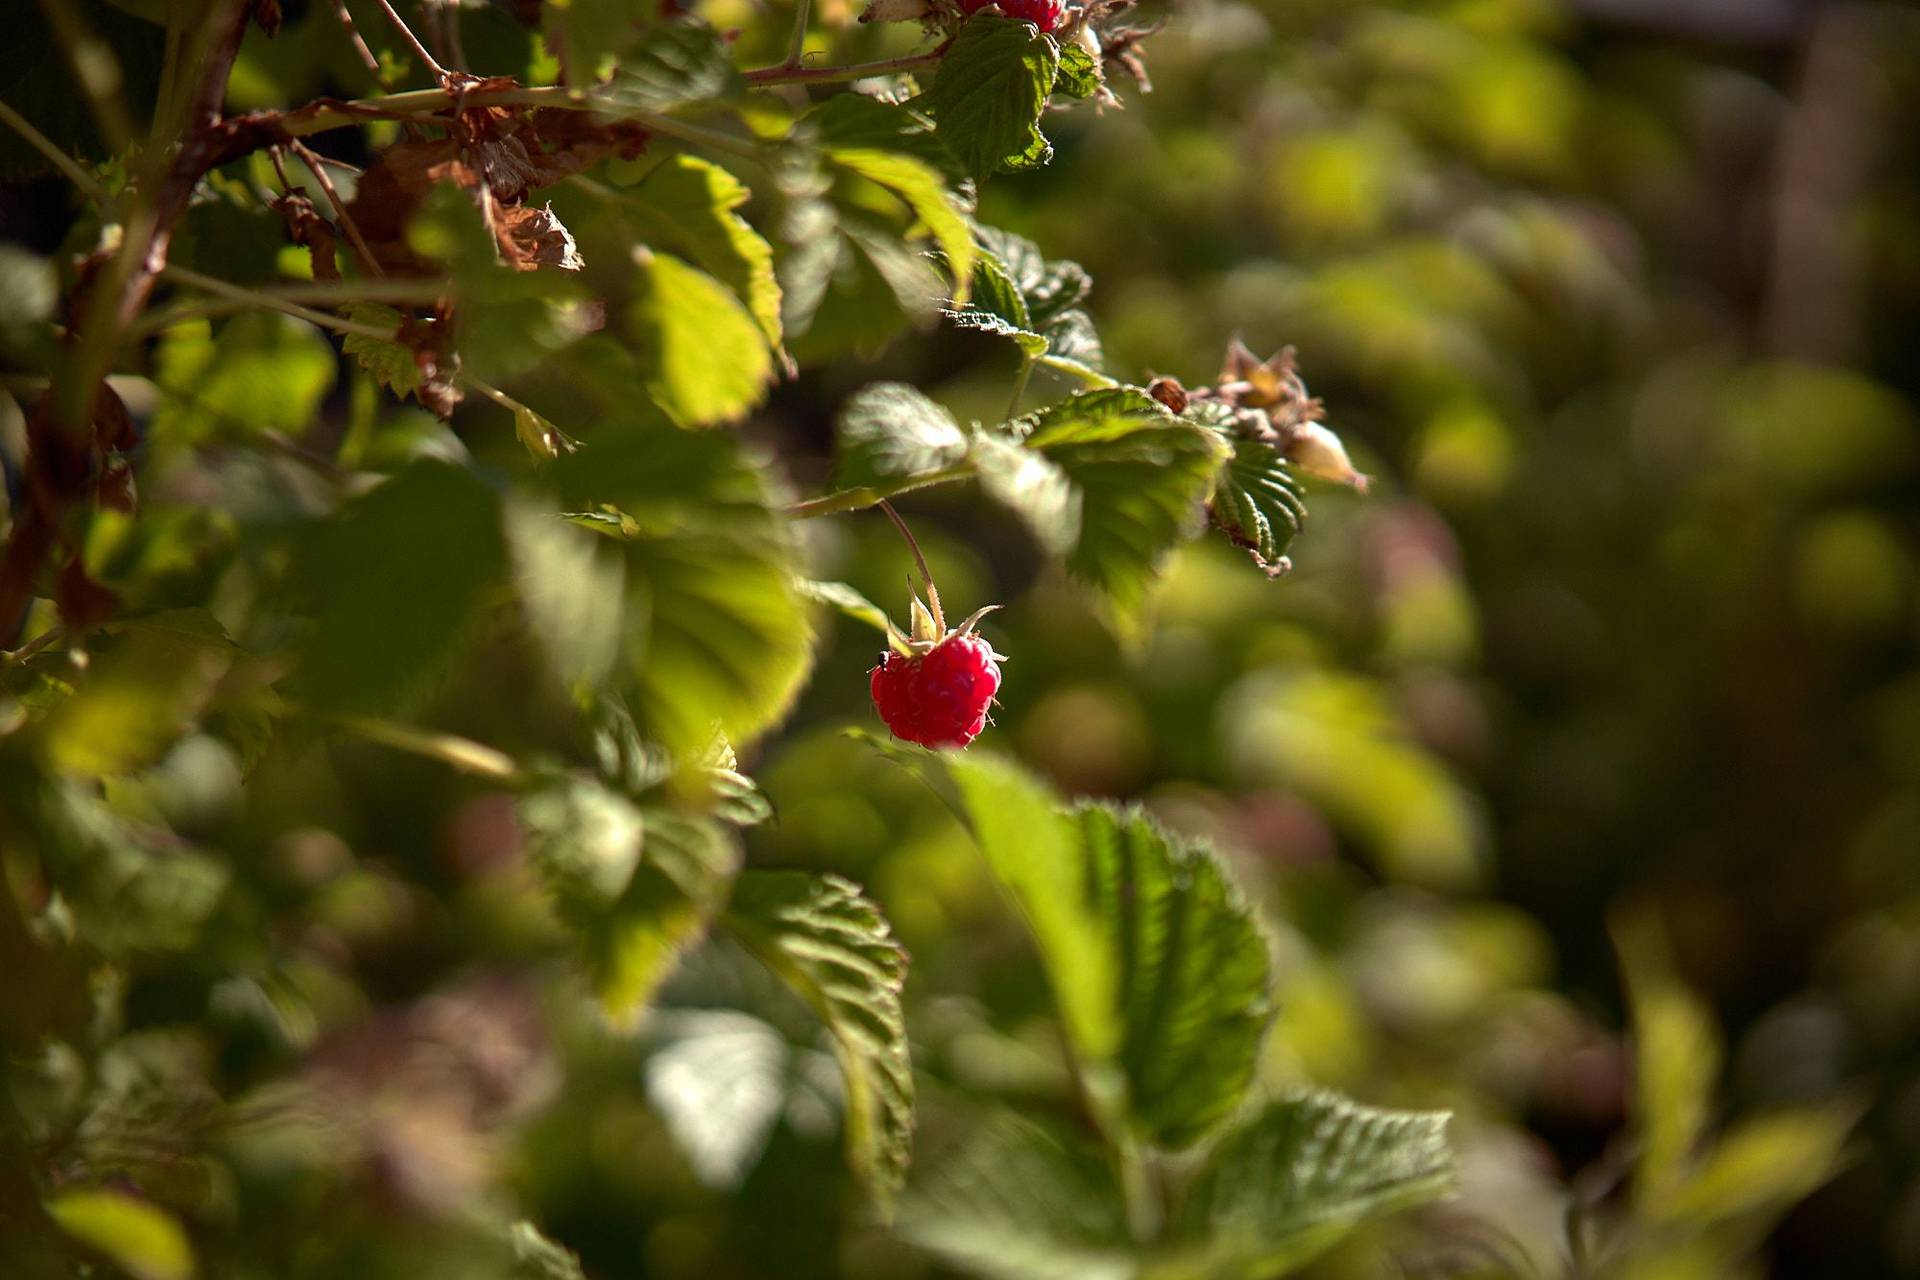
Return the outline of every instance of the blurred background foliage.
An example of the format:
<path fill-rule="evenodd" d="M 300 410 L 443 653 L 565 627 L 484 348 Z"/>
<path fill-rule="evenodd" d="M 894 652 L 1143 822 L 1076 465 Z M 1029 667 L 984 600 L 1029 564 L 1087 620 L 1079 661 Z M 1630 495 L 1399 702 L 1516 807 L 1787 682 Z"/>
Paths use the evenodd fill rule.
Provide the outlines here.
<path fill-rule="evenodd" d="M 1065 793 L 1125 799 L 1224 850 L 1274 938 L 1278 1018 L 1259 1059 L 1265 1086 L 1324 1085 L 1379 1105 L 1454 1109 L 1460 1196 L 1350 1241 L 1310 1275 L 1920 1276 L 1920 478 L 1920 236 L 1920 12 L 1894 3 L 1222 0 L 1150 6 L 1152 95 L 1051 116 L 1052 166 L 986 186 L 980 215 L 1088 268 L 1110 370 L 1206 383 L 1235 335 L 1263 354 L 1289 343 L 1374 489 L 1364 498 L 1319 487 L 1293 575 L 1271 584 L 1215 540 L 1177 554 L 1138 648 L 1125 648 L 1015 523 L 962 488 L 902 500 L 952 608 L 1007 603 L 985 630 L 1011 656 L 989 748 L 1018 756 Z M 82 990 L 41 981 L 24 954 L 0 958 L 23 1026 L 55 1008 L 96 1020 L 97 1060 L 54 1049 L 15 1062 L 12 1102 L 41 1154 L 196 1210 L 226 1234 L 204 1268 L 217 1275 L 479 1275 L 552 1263 L 541 1240 L 478 1229 L 513 1202 L 599 1276 L 935 1276 L 943 1266 L 870 1220 L 841 1165 L 837 1071 L 810 1018 L 721 942 L 693 954 L 636 1040 L 543 999 L 554 924 L 531 904 L 509 804 L 482 783 L 375 746 L 266 733 L 251 674 L 214 638 L 156 614 L 51 733 L 72 777 L 113 776 L 105 791 L 6 775 L 4 816 L 79 845 L 131 814 L 159 846 L 115 844 L 82 928 L 143 959 Z M 372 471 L 433 457 L 495 465 L 519 448 L 479 406 L 445 424 L 385 400 L 308 327 L 258 315 L 220 363 L 171 338 L 155 376 L 196 390 L 191 420 L 151 434 L 166 484 L 138 520 L 96 519 L 89 562 L 157 608 L 195 598 L 246 609 L 300 555 L 342 577 L 338 687 L 505 748 L 552 744 L 560 714 L 509 639 L 472 634 L 462 583 L 438 583 L 463 660 L 432 689 L 376 689 L 355 679 L 352 569 L 361 547 L 302 538 L 318 481 L 285 459 L 220 447 L 223 420 L 262 413 L 290 437 L 312 430 Z M 1034 955 L 963 833 L 922 786 L 843 728 L 864 723 L 874 632 L 821 617 L 822 643 L 794 714 L 745 756 L 776 816 L 747 839 L 748 865 L 830 870 L 863 884 L 912 956 L 906 1010 L 921 1086 L 920 1164 L 935 1167 L 982 1100 L 1047 1108 L 1071 1090 Z M 811 365 L 746 427 L 809 493 L 820 486 L 838 406 L 876 378 L 913 382 L 965 418 L 997 414 L 1015 357 L 988 337 L 932 327 L 885 290 L 830 302 L 794 348 Z M 367 88 L 325 5 L 287 4 L 288 33 L 247 43 L 229 97 L 237 109 Z M 212 184 L 175 260 L 226 277 L 297 270 L 276 220 Z M 179 1228 L 129 1197 L 77 1190 L 54 1207 L 63 1226 L 162 1279 L 186 1274 Z M 895 603 L 907 568 L 893 531 L 870 512 L 805 525 L 813 573 Z M 25 261 L 69 238 L 68 194 L 50 179 L 0 186 L 0 286 L 18 299 L 47 286 Z M 716 0 L 697 6 L 756 62 L 779 56 L 785 13 Z M 525 33 L 485 8 L 466 19 L 472 61 L 517 70 L 530 59 Z M 884 40 L 826 2 L 816 43 L 845 53 Z M 597 394 L 583 358 L 549 394 L 575 409 Z M 594 263 L 588 196 L 554 195 Z M 196 716 L 219 685 L 217 717 L 182 739 L 139 732 Z M 294 1086 L 328 1081 L 326 1115 Z M 135 874 L 164 845 L 166 875 Z"/>

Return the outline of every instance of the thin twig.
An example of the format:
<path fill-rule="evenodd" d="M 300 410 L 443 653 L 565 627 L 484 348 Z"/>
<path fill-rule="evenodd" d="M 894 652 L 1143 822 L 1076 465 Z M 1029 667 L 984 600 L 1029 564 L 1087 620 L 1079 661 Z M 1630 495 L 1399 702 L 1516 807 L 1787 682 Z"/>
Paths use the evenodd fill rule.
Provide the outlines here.
<path fill-rule="evenodd" d="M 332 0 L 332 6 L 338 19 L 362 62 L 367 68 L 377 84 L 385 84 L 378 58 L 372 52 L 358 32 L 351 14 L 343 0 Z"/>
<path fill-rule="evenodd" d="M 352 217 L 316 153 L 297 138 L 289 142 L 291 148 L 303 161 L 327 197 L 342 229 L 368 273 L 377 277 L 385 274 Z"/>
<path fill-rule="evenodd" d="M 167 279 L 254 306 L 279 311 L 324 328 L 389 341 L 398 337 L 395 329 L 367 324 L 309 308 L 273 295 L 257 291 L 180 267 L 168 266 L 160 273 Z"/>
<path fill-rule="evenodd" d="M 416 55 L 436 80 L 444 83 L 448 78 L 448 73 L 426 48 L 388 0 L 375 0 Z"/>
<path fill-rule="evenodd" d="M 12 652 L 0 652 L 0 667 L 21 665 L 62 637 L 66 634 L 66 627 L 57 624 Z"/>
<path fill-rule="evenodd" d="M 95 204 L 105 204 L 111 199 L 105 188 L 74 160 L 4 101 L 0 101 L 0 121 L 8 125 L 36 150 L 46 157 L 53 166 Z"/>

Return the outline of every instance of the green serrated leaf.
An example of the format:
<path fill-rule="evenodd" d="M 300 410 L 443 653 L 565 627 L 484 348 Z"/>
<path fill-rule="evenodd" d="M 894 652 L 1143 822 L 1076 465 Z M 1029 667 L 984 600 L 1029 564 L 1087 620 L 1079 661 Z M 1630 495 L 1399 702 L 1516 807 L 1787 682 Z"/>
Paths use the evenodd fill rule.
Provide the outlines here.
<path fill-rule="evenodd" d="M 700 758 L 718 731 L 735 744 L 746 743 L 782 716 L 802 680 L 811 652 L 809 618 L 797 590 L 792 535 L 788 524 L 771 513 L 765 477 L 736 441 L 721 433 L 679 431 L 638 416 L 639 421 L 608 423 L 590 447 L 556 461 L 551 470 L 569 511 L 617 514 L 612 528 L 628 586 L 620 633 L 634 709 L 647 736 L 681 759 Z"/>
<path fill-rule="evenodd" d="M 896 491 L 907 481 L 945 470 L 963 460 L 968 452 L 968 437 L 945 409 L 908 384 L 879 382 L 864 388 L 847 401 L 838 418 L 832 479 L 835 489 L 867 488 L 880 495 Z"/>
<path fill-rule="evenodd" d="M 1015 171 L 1043 166 L 1051 159 L 1053 149 L 1037 125 L 1054 85 L 1060 57 L 1058 44 L 1030 23 L 983 14 L 968 20 L 949 48 L 924 99 L 940 135 L 971 175 L 981 180 L 999 171 Z"/>
<path fill-rule="evenodd" d="M 775 276 L 773 247 L 735 211 L 749 200 L 749 191 L 732 173 L 707 161 L 683 153 L 671 156 L 652 170 L 623 205 L 651 234 L 688 255 L 696 265 L 732 288 L 749 309 L 770 344 L 778 348 L 781 342 L 781 289 Z"/>
<path fill-rule="evenodd" d="M 1173 1247 L 1152 1274 L 1166 1280 L 1258 1279 L 1289 1272 L 1320 1255 L 1366 1221 L 1437 1199 L 1453 1187 L 1453 1158 L 1446 1134 L 1448 1113 L 1376 1110 L 1330 1094 L 1307 1094 L 1272 1102 L 1239 1123 L 1218 1141 L 1190 1188 L 1170 1231 Z"/>
<path fill-rule="evenodd" d="M 900 754 L 948 797 L 1033 929 L 1053 992 L 1095 1101 L 1136 1132 L 1161 1146 L 1181 1147 L 1200 1137 L 1238 1104 L 1252 1075 L 1260 1039 L 1271 1014 L 1267 943 L 1212 850 L 1170 837 L 1139 810 L 1094 804 L 1063 807 L 1046 788 L 1015 766 L 979 752 L 955 758 L 902 749 Z"/>
<path fill-rule="evenodd" d="M 1218 433 L 1234 452 L 1227 466 L 1222 470 L 1210 506 L 1213 523 L 1232 541 L 1249 552 L 1256 564 L 1273 576 L 1288 569 L 1285 553 L 1307 517 L 1302 492 L 1278 446 L 1250 436 L 1235 423 L 1230 414 L 1203 418 L 1190 413 L 1187 420 L 1199 422 Z"/>
<path fill-rule="evenodd" d="M 1010 323 L 997 314 L 983 310 L 965 308 L 944 311 L 945 316 L 959 327 L 1009 338 L 1029 357 L 1037 357 L 1046 353 L 1048 346 L 1047 338 Z"/>
<path fill-rule="evenodd" d="M 736 420 L 760 402 L 775 374 L 772 358 L 758 323 L 722 283 L 668 254 L 651 253 L 638 262 L 629 325 L 639 349 L 638 361 L 650 395 L 677 422 L 686 426 L 709 426 Z"/>
<path fill-rule="evenodd" d="M 976 229 L 982 249 L 999 263 L 1009 282 L 1019 293 L 1027 312 L 1026 327 L 1042 332 L 1065 312 L 1080 305 L 1091 291 L 1091 277 L 1078 263 L 1068 260 L 1048 260 L 1031 241 L 999 228 L 982 226 Z"/>
<path fill-rule="evenodd" d="M 734 931 L 816 1011 L 833 1036 L 846 1088 L 846 1138 L 850 1164 L 884 1205 L 901 1185 L 911 1150 L 913 1119 L 913 1078 L 900 999 L 908 960 L 878 908 L 854 884 L 838 877 L 767 871 L 741 876 L 726 918 Z"/>
<path fill-rule="evenodd" d="M 1020 448 L 1039 455 L 1064 478 L 1067 493 L 1050 475 L 1042 485 L 1039 472 L 1007 450 L 976 450 L 976 462 L 987 490 L 1013 507 L 1045 545 L 1064 556 L 1069 571 L 1100 593 L 1123 636 L 1136 634 L 1159 564 L 1176 545 L 1200 531 L 1204 505 L 1226 456 L 1226 446 L 1214 433 L 1176 419 L 1146 394 L 1128 387 L 1080 392 L 1030 418 L 1031 431 Z M 1034 476 L 1023 480 L 1015 463 Z"/>
<path fill-rule="evenodd" d="M 355 358 L 361 367 L 373 375 L 378 383 L 399 398 L 416 393 L 422 384 L 418 363 L 412 351 L 398 341 L 374 338 L 360 334 L 347 334 L 342 341 L 343 352 Z M 383 304 L 353 301 L 342 308 L 347 318 L 359 323 L 397 330 L 404 320 L 401 311 Z"/>
<path fill-rule="evenodd" d="M 1061 49 L 1055 90 L 1076 99 L 1086 99 L 1097 93 L 1103 84 L 1099 59 L 1077 43 L 1067 42 Z"/>
<path fill-rule="evenodd" d="M 900 1236 L 970 1274 L 998 1280 L 1127 1280 L 1139 1273 L 1137 1250 L 1128 1237 L 1123 1204 L 1101 1157 L 1073 1139 L 1003 1113 L 972 1126 L 968 1140 L 919 1177 L 902 1203 L 896 1230 Z"/>
<path fill-rule="evenodd" d="M 299 553 L 294 581 L 311 599 L 313 625 L 296 652 L 299 697 L 318 710 L 388 712 L 449 672 L 492 591 L 504 580 L 506 563 L 499 495 L 467 469 L 442 462 L 421 460 L 350 504 L 337 517 L 316 528 Z"/>

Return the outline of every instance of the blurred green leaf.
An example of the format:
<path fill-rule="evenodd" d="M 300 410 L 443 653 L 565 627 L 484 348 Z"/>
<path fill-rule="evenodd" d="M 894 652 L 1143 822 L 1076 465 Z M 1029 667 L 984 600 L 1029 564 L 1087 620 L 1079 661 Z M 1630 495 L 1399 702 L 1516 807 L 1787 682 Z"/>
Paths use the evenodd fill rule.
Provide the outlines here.
<path fill-rule="evenodd" d="M 1369 1219 L 1435 1200 L 1453 1189 L 1453 1156 L 1446 1135 L 1448 1112 L 1381 1111 L 1329 1094 L 1309 1094 L 1269 1103 L 1222 1136 L 1190 1186 L 1173 1225 L 1171 1256 L 1150 1273 L 1158 1278 L 1254 1279 L 1292 1273 Z"/>
<path fill-rule="evenodd" d="M 103 1255 L 136 1280 L 190 1280 L 196 1269 L 192 1247 L 186 1232 L 172 1216 L 154 1204 L 124 1192 L 103 1189 L 64 1191 L 47 1204 L 48 1212 L 70 1236 Z"/>
<path fill-rule="evenodd" d="M 193 725 L 238 653 L 220 625 L 202 609 L 164 611 L 113 625 L 113 641 L 94 657 L 86 674 L 76 681 L 73 693 L 54 706 L 42 725 L 42 743 L 49 764 L 56 772 L 96 777 L 117 774 L 154 761 Z"/>
<path fill-rule="evenodd" d="M 971 1274 L 998 1280 L 1125 1280 L 1138 1274 L 1138 1262 L 1112 1175 L 1098 1156 L 1038 1126 L 1007 1114 L 974 1125 L 967 1141 L 915 1180 L 901 1207 L 897 1231 L 904 1238 Z"/>
<path fill-rule="evenodd" d="M 968 438 L 949 413 L 910 384 L 877 382 L 862 389 L 844 404 L 837 421 L 832 481 L 836 490 L 865 489 L 880 497 L 897 491 L 908 481 L 946 470 L 962 462 L 968 454 Z"/>
<path fill-rule="evenodd" d="M 1037 126 L 1053 87 L 1059 63 L 1059 46 L 1030 23 L 988 15 L 969 18 L 948 50 L 923 101 L 942 138 L 974 177 L 983 179 L 998 171 L 1030 169 L 1044 165 L 1052 158 L 1052 147 Z"/>
<path fill-rule="evenodd" d="M 1707 1010 L 1673 975 L 1666 939 L 1658 923 L 1648 916 L 1617 921 L 1614 934 L 1633 1018 L 1634 1070 L 1632 1113 L 1642 1147 L 1635 1183 L 1636 1199 L 1654 1214 L 1684 1186 L 1705 1132 L 1722 1061 L 1722 1040 Z"/>
<path fill-rule="evenodd" d="M 531 859 L 582 954 L 594 989 L 609 1016 L 624 1024 L 636 1019 L 683 949 L 703 932 L 724 899 L 740 857 L 732 838 L 714 821 L 656 806 L 644 806 L 591 779 L 561 775 L 544 780 L 520 799 L 516 813 Z"/>
<path fill-rule="evenodd" d="M 812 651 L 807 611 L 797 590 L 791 531 L 768 507 L 770 496 L 762 472 L 735 441 L 722 433 L 681 431 L 646 422 L 608 422 L 591 446 L 554 462 L 552 473 L 568 506 L 594 511 L 606 503 L 626 526 L 616 530 L 627 582 L 622 635 L 636 711 L 646 734 L 683 759 L 699 758 L 718 730 L 731 742 L 745 744 L 782 716 L 803 679 Z"/>
<path fill-rule="evenodd" d="M 740 877 L 726 918 L 731 929 L 812 1007 L 833 1035 L 847 1093 L 845 1129 L 850 1164 L 883 1205 L 899 1190 L 911 1152 L 914 1084 L 900 1001 L 908 960 L 879 909 L 855 885 L 839 877 L 756 870 Z"/>
<path fill-rule="evenodd" d="M 1772 1219 L 1829 1181 L 1841 1167 L 1842 1151 L 1859 1117 L 1858 1108 L 1846 1105 L 1788 1110 L 1751 1119 L 1731 1127 L 1669 1200 L 1650 1206 L 1660 1217 L 1680 1223 L 1705 1224 L 1743 1216 L 1759 1216 L 1758 1230 L 1771 1229 Z"/>
<path fill-rule="evenodd" d="M 653 27 L 621 60 L 604 96 L 616 108 L 626 106 L 658 113 L 691 103 L 721 101 L 740 96 L 746 87 L 718 33 L 699 20 L 681 18 Z"/>
<path fill-rule="evenodd" d="M 648 1018 L 651 1046 L 646 1065 L 647 1093 L 702 1183 L 718 1189 L 736 1192 L 760 1158 L 788 1100 L 793 1051 L 781 1032 L 755 1016 L 729 1009 L 661 1009 Z"/>
<path fill-rule="evenodd" d="M 505 577 L 506 559 L 499 497 L 470 470 L 442 462 L 421 460 L 345 507 L 338 517 L 314 529 L 298 553 L 296 588 L 313 603 L 313 624 L 298 648 L 297 689 L 313 710 L 387 712 L 451 670 L 494 589 Z"/>
<path fill-rule="evenodd" d="M 532 369 L 588 332 L 595 324 L 585 289 L 571 273 L 555 269 L 516 270 L 500 262 L 495 240 L 470 197 L 455 184 L 441 182 L 429 191 L 405 233 L 411 251 L 446 265 L 452 277 L 456 302 L 454 344 L 462 359 L 464 371 L 488 381 L 508 379 Z"/>
<path fill-rule="evenodd" d="M 167 327 L 155 355 L 155 378 L 164 394 L 150 429 L 155 436 L 190 445 L 267 429 L 295 436 L 304 432 L 336 377 L 336 356 L 324 336 L 311 325 L 278 312 L 247 312 L 224 323 L 215 334 L 205 322 L 185 322 Z"/>
<path fill-rule="evenodd" d="M 642 31 L 661 16 L 659 6 L 651 0 L 566 0 L 541 6 L 547 43 L 563 57 L 570 84 L 583 87 L 605 79 L 623 64 L 621 55 L 626 54 L 640 41 Z"/>
<path fill-rule="evenodd" d="M 840 94 L 812 109 L 800 123 L 815 130 L 826 160 L 888 190 L 908 205 L 948 264 L 954 283 L 953 303 L 964 304 L 971 284 L 975 254 L 973 234 L 964 206 L 949 188 L 948 176 L 956 163 L 926 118 L 903 107 L 883 103 L 859 94 Z"/>
<path fill-rule="evenodd" d="M 666 253 L 650 253 L 636 264 L 635 295 L 628 317 L 649 394 L 678 422 L 689 427 L 714 425 L 738 419 L 759 402 L 775 374 L 772 358 L 757 322 L 722 283 Z"/>

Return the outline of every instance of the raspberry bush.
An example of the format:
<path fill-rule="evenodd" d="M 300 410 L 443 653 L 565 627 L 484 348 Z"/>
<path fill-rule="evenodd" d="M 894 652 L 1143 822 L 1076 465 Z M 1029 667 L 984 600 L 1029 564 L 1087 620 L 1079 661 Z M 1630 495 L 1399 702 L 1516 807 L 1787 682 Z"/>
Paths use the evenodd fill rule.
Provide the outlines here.
<path fill-rule="evenodd" d="M 1192 628 L 1155 631 L 1162 599 L 1202 615 L 1182 563 L 1229 572 L 1198 594 L 1284 593 L 1311 492 L 1341 508 L 1368 488 L 1292 351 L 1192 343 L 1176 377 L 1107 357 L 1094 279 L 1015 197 L 1094 119 L 1146 113 L 1155 24 L 1112 0 L 873 0 L 863 13 L 801 0 L 791 12 L 627 0 L 371 3 L 48 4 L 0 115 L 59 235 L 0 253 L 8 503 L 0 575 L 0 921 L 0 1274 L 25 1277 L 746 1275 L 1268 1277 L 1473 1235 L 1435 1206 L 1457 1188 L 1452 1091 L 1408 1080 L 1338 1095 L 1274 1041 L 1275 915 L 1208 839 L 1014 762 L 1022 744 L 992 724 L 1003 661 L 1070 667 L 1092 645 L 1178 683 L 1222 659 Z M 1713 1034 L 1661 964 L 1633 973 L 1655 1077 Z M 1796 1112 L 1809 1186 L 1834 1162 L 1846 1117 Z M 1704 1137 L 1646 1121 L 1663 1176 L 1686 1185 Z M 1659 1259 L 1670 1223 L 1643 1209 L 1614 1230 L 1620 1257 Z M 841 842 L 880 838 L 913 858 L 875 883 Z M 1360 734 L 1389 783 L 1419 792 L 1429 775 Z M 1006 598 L 949 628 L 928 559 L 959 598 Z M 1095 723 L 1065 754 L 1098 762 L 1127 736 Z M 1230 643 L 1277 655 L 1306 643 L 1278 626 Z M 879 608 L 918 569 L 907 629 Z M 1297 726 L 1261 712 L 1233 730 L 1282 737 Z M 1067 201 L 1107 241 L 1119 211 Z M 990 591 L 978 548 L 1022 569 Z"/>

